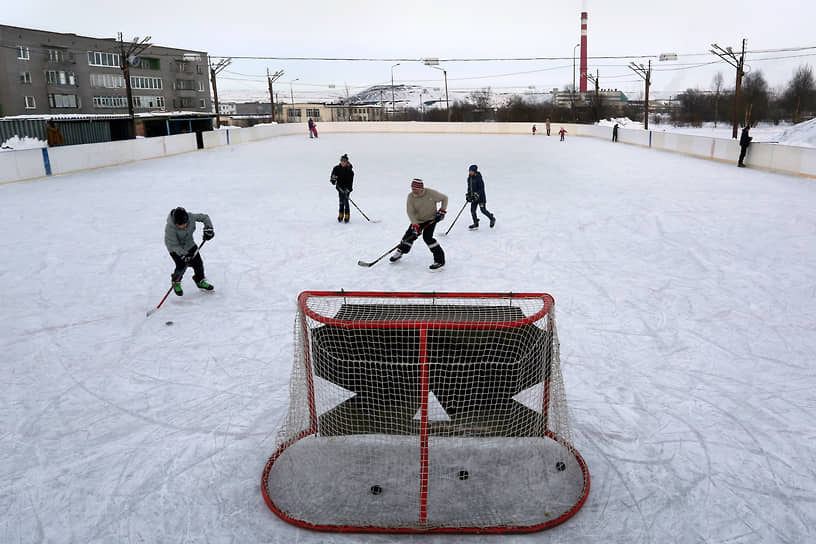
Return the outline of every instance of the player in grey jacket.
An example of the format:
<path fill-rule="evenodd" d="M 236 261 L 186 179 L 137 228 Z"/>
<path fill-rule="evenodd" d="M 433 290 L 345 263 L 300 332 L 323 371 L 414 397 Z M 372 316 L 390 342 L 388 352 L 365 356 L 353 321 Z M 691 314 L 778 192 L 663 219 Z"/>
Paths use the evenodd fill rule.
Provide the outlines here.
<path fill-rule="evenodd" d="M 175 294 L 179 296 L 183 296 L 183 290 L 180 283 L 187 268 L 192 265 L 194 271 L 193 280 L 199 288 L 206 290 L 213 290 L 213 286 L 205 279 L 203 262 L 193 237 L 196 227 L 196 222 L 204 223 L 203 238 L 204 242 L 214 237 L 214 230 L 209 215 L 201 213 L 189 213 L 182 207 L 177 207 L 171 211 L 167 218 L 165 229 L 165 245 L 175 264 L 175 269 L 171 277 Z"/>
<path fill-rule="evenodd" d="M 412 245 L 421 233 L 425 242 L 434 256 L 434 263 L 430 265 L 430 269 L 435 270 L 445 265 L 445 254 L 438 242 L 433 236 L 435 225 L 444 219 L 448 201 L 448 197 L 440 192 L 425 187 L 422 179 L 414 179 L 411 184 L 412 192 L 407 196 L 406 209 L 411 225 L 405 233 L 395 253 L 390 258 L 390 262 L 395 262 L 401 258 L 403 254 L 410 252 Z M 440 207 L 436 209 L 439 202 Z"/>

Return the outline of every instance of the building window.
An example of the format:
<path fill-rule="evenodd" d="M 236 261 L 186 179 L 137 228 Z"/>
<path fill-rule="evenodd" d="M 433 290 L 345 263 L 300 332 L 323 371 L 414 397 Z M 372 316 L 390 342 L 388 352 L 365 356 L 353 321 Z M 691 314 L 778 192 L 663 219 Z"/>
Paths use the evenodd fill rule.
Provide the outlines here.
<path fill-rule="evenodd" d="M 125 88 L 125 81 L 123 76 L 118 74 L 110 74 L 90 73 L 90 86 L 96 88 Z"/>
<path fill-rule="evenodd" d="M 25 96 L 25 108 L 28 109 L 32 109 L 36 108 L 36 104 L 35 97 L 33 96 Z"/>
<path fill-rule="evenodd" d="M 318 109 L 306 109 L 306 116 L 315 119 L 319 118 L 320 110 Z"/>
<path fill-rule="evenodd" d="M 67 85 L 76 86 L 76 81 L 75 74 L 72 72 L 50 70 L 46 72 L 46 80 L 48 84 L 55 85 Z"/>
<path fill-rule="evenodd" d="M 203 109 L 206 108 L 206 103 L 205 99 L 200 99 L 199 102 L 199 108 Z"/>
<path fill-rule="evenodd" d="M 29 60 L 30 58 L 30 51 L 28 47 L 24 46 L 18 46 L 16 47 L 17 53 L 17 59 L 22 60 Z"/>
<path fill-rule="evenodd" d="M 291 118 L 300 118 L 301 116 L 301 109 L 297 109 L 291 108 L 287 110 L 288 112 L 288 117 Z"/>
<path fill-rule="evenodd" d="M 135 108 L 164 109 L 165 105 L 164 96 L 133 96 L 133 104 Z"/>
<path fill-rule="evenodd" d="M 78 106 L 77 95 L 55 94 L 48 94 L 49 102 L 49 106 L 52 108 L 77 108 Z"/>
<path fill-rule="evenodd" d="M 101 108 L 123 108 L 127 107 L 126 97 L 122 96 L 93 96 L 93 103 L 94 107 Z"/>
<path fill-rule="evenodd" d="M 160 60 L 156 58 L 142 57 L 138 57 L 136 62 L 132 65 L 136 68 L 151 70 L 160 70 Z"/>
<path fill-rule="evenodd" d="M 114 53 L 96 52 L 88 51 L 88 62 L 90 66 L 120 67 L 120 56 Z"/>
<path fill-rule="evenodd" d="M 65 62 L 65 51 L 61 49 L 48 49 L 48 58 L 49 62 Z"/>
<path fill-rule="evenodd" d="M 163 89 L 162 79 L 153 77 L 131 76 L 131 84 L 132 88 L 141 89 Z"/>
<path fill-rule="evenodd" d="M 202 68 L 200 64 L 197 64 L 196 67 L 196 73 L 201 74 L 202 74 Z"/>
<path fill-rule="evenodd" d="M 199 80 L 197 82 L 198 90 L 199 92 L 203 92 L 204 90 L 204 86 L 203 81 Z"/>
<path fill-rule="evenodd" d="M 175 85 L 175 89 L 180 90 L 188 90 L 192 91 L 196 89 L 196 80 L 183 80 L 179 79 L 181 80 L 176 80 Z"/>
<path fill-rule="evenodd" d="M 23 84 L 31 84 L 32 82 L 31 76 L 30 72 L 21 72 L 20 75 L 20 82 Z"/>

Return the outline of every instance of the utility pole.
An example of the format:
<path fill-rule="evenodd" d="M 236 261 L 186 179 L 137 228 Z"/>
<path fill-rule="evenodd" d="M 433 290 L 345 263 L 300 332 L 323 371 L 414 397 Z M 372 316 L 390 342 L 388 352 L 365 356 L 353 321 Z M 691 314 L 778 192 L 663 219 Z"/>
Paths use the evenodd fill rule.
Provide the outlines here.
<path fill-rule="evenodd" d="M 736 81 L 733 114 L 733 119 L 732 138 L 736 139 L 738 131 L 738 116 L 742 79 L 744 75 L 744 59 L 745 55 L 746 39 L 742 39 L 742 50 L 738 59 L 730 46 L 724 49 L 717 44 L 711 44 L 712 49 L 709 51 L 736 68 Z"/>
<path fill-rule="evenodd" d="M 214 66 L 210 63 L 211 84 L 213 89 L 215 110 L 216 114 L 216 128 L 220 128 L 220 109 L 217 88 L 216 75 L 231 63 L 231 58 L 223 59 L 223 58 Z"/>
<path fill-rule="evenodd" d="M 267 72 L 268 85 L 271 103 L 272 119 L 273 122 L 277 122 L 276 119 L 275 103 L 273 89 L 273 83 L 279 79 L 284 73 L 284 70 L 280 70 L 270 75 L 268 67 Z"/>
<path fill-rule="evenodd" d="M 596 75 L 594 76 L 586 72 L 586 78 L 591 81 L 595 84 L 595 112 L 596 122 L 598 122 L 600 118 L 600 105 L 599 86 L 599 72 L 596 68 Z"/>
<path fill-rule="evenodd" d="M 437 69 L 443 71 L 444 76 L 445 88 L 447 117 L 447 121 L 450 122 L 451 118 L 451 113 L 449 107 L 448 91 L 447 78 L 447 71 L 439 66 L 438 67 L 439 62 L 438 58 L 428 58 L 423 60 L 423 64 L 432 68 Z"/>
<path fill-rule="evenodd" d="M 135 138 L 135 122 L 130 74 L 130 63 L 143 51 L 152 45 L 148 41 L 152 38 L 148 36 L 141 41 L 136 37 L 126 45 L 123 41 L 123 37 L 120 31 L 118 35 L 120 50 L 120 67 L 122 70 L 126 88 L 126 97 L 128 106 L 129 126 L 129 138 Z"/>
<path fill-rule="evenodd" d="M 644 129 L 648 131 L 649 101 L 649 90 L 651 82 L 651 59 L 648 62 L 648 68 L 643 66 L 642 64 L 637 64 L 633 62 L 630 63 L 629 68 L 639 75 L 645 82 L 645 108 Z"/>

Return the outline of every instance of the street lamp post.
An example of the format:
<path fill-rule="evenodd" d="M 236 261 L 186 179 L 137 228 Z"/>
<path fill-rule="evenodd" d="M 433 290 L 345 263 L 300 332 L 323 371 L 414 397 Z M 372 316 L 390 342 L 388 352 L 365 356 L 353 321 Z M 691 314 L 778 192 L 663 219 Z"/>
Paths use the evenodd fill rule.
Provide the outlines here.
<path fill-rule="evenodd" d="M 298 78 L 294 78 L 296 79 L 290 81 L 290 98 L 291 102 L 290 111 L 289 117 L 293 117 L 293 114 L 290 112 L 293 112 L 294 108 L 293 89 L 292 85 L 294 81 L 298 81 L 300 79 Z"/>
<path fill-rule="evenodd" d="M 391 76 L 392 98 L 392 104 L 391 117 L 393 118 L 395 107 L 394 81 L 394 73 L 393 71 L 395 67 L 400 65 L 402 63 L 397 63 L 391 66 Z"/>
<path fill-rule="evenodd" d="M 449 123 L 451 118 L 450 113 L 448 95 L 447 74 L 446 70 L 438 66 L 439 62 L 438 58 L 429 58 L 422 60 L 424 64 L 433 68 L 443 71 L 445 84 L 446 102 L 447 119 Z"/>

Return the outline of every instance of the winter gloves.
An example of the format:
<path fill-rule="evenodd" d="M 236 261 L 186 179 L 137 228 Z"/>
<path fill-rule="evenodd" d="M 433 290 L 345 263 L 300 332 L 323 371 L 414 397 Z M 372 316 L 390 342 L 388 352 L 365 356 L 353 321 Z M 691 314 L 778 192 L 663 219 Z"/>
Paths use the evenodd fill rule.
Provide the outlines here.
<path fill-rule="evenodd" d="M 203 231 L 203 240 L 205 241 L 210 240 L 214 238 L 214 229 L 209 227 L 205 227 Z"/>
<path fill-rule="evenodd" d="M 434 219 L 436 223 L 437 223 L 441 222 L 444 218 L 446 214 L 446 210 L 442 209 L 441 209 L 437 211 L 437 212 Z"/>
<path fill-rule="evenodd" d="M 469 202 L 474 202 L 478 200 L 480 195 L 476 192 L 469 192 L 467 193 L 466 194 L 466 200 Z"/>

